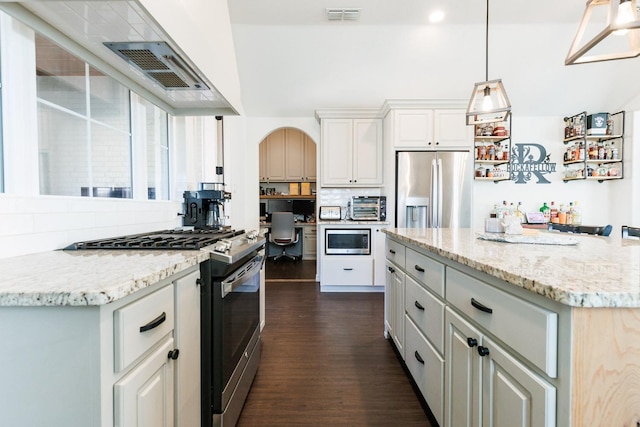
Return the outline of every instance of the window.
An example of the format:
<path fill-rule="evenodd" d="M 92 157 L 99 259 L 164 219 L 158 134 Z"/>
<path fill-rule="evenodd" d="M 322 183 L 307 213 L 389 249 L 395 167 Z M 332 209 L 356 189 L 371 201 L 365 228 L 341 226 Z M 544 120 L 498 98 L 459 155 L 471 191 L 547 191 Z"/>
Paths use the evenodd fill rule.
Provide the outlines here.
<path fill-rule="evenodd" d="M 143 139 L 146 143 L 147 183 L 148 195 L 148 199 L 165 200 L 169 200 L 169 158 L 168 135 L 168 114 L 164 111 L 146 100 L 140 99 L 140 105 L 143 109 L 145 122 Z"/>
<path fill-rule="evenodd" d="M 132 176 L 130 114 L 130 93 L 128 89 L 112 78 L 105 75 L 42 36 L 36 34 L 36 68 L 38 112 L 38 134 L 40 185 L 40 193 L 49 195 L 132 198 Z"/>

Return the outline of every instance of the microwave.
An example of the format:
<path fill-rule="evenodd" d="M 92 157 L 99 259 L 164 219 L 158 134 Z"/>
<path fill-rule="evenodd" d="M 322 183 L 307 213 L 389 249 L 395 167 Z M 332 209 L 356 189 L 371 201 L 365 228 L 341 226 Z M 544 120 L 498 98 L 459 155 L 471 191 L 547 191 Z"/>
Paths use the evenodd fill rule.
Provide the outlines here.
<path fill-rule="evenodd" d="M 347 229 L 341 228 L 339 229 L 325 229 L 325 255 L 371 255 L 371 229 Z"/>
<path fill-rule="evenodd" d="M 386 221 L 386 196 L 354 196 L 351 201 L 351 205 L 350 216 L 352 220 Z"/>

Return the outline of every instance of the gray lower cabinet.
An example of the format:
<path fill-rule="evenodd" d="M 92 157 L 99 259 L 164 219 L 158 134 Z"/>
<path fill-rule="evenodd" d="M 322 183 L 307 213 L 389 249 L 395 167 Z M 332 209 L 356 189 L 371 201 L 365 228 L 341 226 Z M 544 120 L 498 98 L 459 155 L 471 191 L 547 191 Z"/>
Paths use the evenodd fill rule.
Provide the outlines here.
<path fill-rule="evenodd" d="M 489 427 L 508 426 L 555 427 L 557 419 L 558 347 L 558 313 L 509 293 L 472 275 L 459 270 L 457 264 L 431 255 L 424 250 L 387 238 L 387 308 L 386 317 L 388 334 L 403 355 L 407 367 L 440 426 L 455 427 Z M 396 316 L 399 310 L 404 314 L 404 340 L 397 340 L 398 328 Z M 398 305 L 399 277 L 403 277 L 404 300 L 402 305 Z"/>

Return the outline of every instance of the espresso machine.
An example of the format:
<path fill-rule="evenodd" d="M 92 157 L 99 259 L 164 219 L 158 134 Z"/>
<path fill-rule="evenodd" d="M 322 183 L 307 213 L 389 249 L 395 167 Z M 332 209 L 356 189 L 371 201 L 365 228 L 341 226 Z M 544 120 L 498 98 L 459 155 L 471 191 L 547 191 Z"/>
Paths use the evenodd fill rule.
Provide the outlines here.
<path fill-rule="evenodd" d="M 225 214 L 224 210 L 226 201 L 231 199 L 231 193 L 224 190 L 224 184 L 220 183 L 200 183 L 200 189 L 197 191 L 185 191 L 183 195 L 184 200 L 183 205 L 183 226 L 192 226 L 196 229 L 217 230 L 225 228 Z"/>

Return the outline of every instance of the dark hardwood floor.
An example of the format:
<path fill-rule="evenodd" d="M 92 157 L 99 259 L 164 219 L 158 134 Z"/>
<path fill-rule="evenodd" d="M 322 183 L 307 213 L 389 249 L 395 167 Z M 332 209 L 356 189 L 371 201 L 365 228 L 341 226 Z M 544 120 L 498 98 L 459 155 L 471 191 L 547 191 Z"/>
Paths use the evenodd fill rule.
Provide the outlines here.
<path fill-rule="evenodd" d="M 266 325 L 263 331 L 262 359 L 260 367 L 238 423 L 238 427 L 261 426 L 432 426 L 390 343 L 383 337 L 383 293 L 319 293 L 319 284 L 312 282 L 281 282 L 271 281 L 266 284 Z"/>

